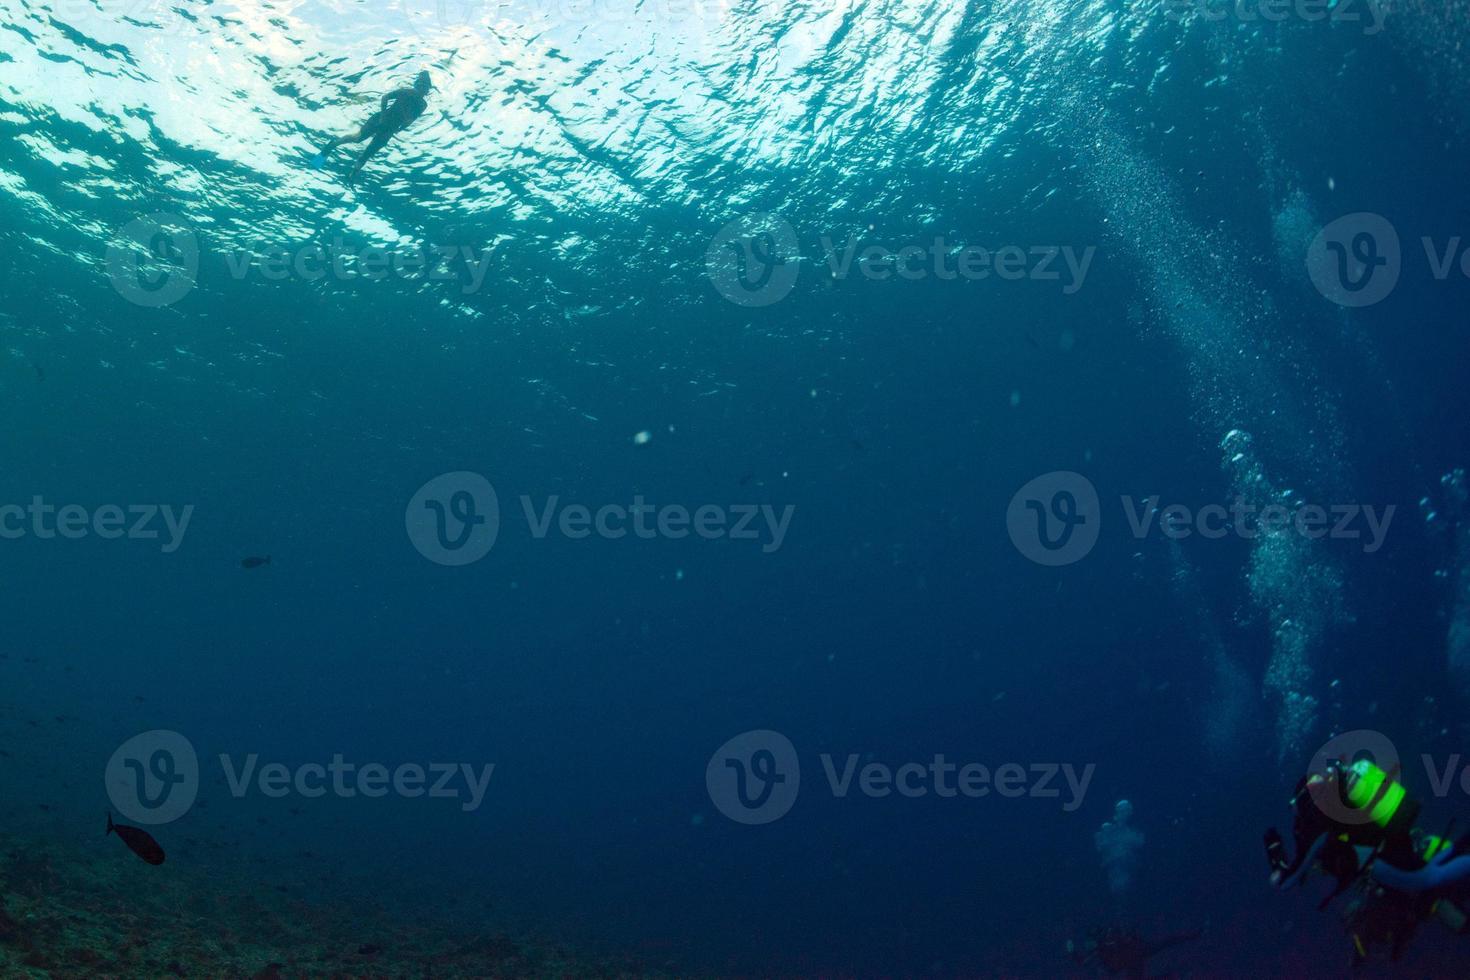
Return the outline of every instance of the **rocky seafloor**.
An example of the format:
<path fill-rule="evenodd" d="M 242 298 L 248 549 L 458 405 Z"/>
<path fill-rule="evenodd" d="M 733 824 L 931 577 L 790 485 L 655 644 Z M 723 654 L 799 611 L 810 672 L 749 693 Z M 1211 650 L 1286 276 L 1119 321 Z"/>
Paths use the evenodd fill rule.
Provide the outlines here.
<path fill-rule="evenodd" d="M 0 834 L 0 978 L 42 978 L 90 980 L 186 977 L 279 980 L 310 977 L 349 978 L 631 977 L 664 975 L 625 959 L 592 957 L 561 945 L 500 931 L 489 925 L 481 932 L 436 922 L 432 915 L 406 916 L 362 895 L 325 892 L 305 895 L 235 874 L 221 880 L 196 868 L 144 865 L 112 838 L 106 848 L 80 849 L 63 842 Z"/>

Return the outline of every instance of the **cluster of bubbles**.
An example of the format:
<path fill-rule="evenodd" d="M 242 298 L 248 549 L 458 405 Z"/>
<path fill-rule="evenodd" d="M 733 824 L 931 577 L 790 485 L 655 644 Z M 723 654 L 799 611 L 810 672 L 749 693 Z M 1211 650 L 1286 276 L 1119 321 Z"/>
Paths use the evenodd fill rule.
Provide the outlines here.
<path fill-rule="evenodd" d="M 1448 619 L 1446 646 L 1448 671 L 1457 691 L 1463 698 L 1470 698 L 1470 518 L 1470 494 L 1464 469 L 1456 469 L 1442 477 L 1440 482 L 1442 507 L 1436 508 L 1429 497 L 1420 500 L 1420 507 L 1429 529 L 1448 538 L 1448 564 L 1435 573 L 1449 586 Z"/>
<path fill-rule="evenodd" d="M 1343 581 L 1341 571 L 1312 541 L 1285 526 L 1256 528 L 1246 579 L 1253 604 L 1266 618 L 1271 633 L 1271 652 L 1263 682 L 1265 694 L 1276 715 L 1276 748 L 1279 762 L 1302 754 L 1318 725 L 1321 701 L 1314 695 L 1317 655 L 1329 630 L 1348 619 L 1341 600 Z M 1273 503 L 1293 510 L 1303 503 L 1291 490 L 1278 490 L 1267 475 L 1249 433 L 1232 429 L 1221 442 L 1227 472 L 1231 475 L 1234 492 L 1240 499 L 1258 509 Z"/>
<path fill-rule="evenodd" d="M 1115 803 L 1112 819 L 1103 823 L 1094 836 L 1095 844 L 1113 896 L 1121 898 L 1131 889 L 1139 852 L 1145 843 L 1145 836 L 1131 824 L 1133 809 L 1131 802 L 1125 799 Z"/>
<path fill-rule="evenodd" d="M 1210 698 L 1203 711 L 1203 741 L 1210 760 L 1217 770 L 1221 769 L 1238 750 L 1252 712 L 1255 696 L 1252 682 L 1247 672 L 1233 656 L 1200 586 L 1195 569 L 1188 560 L 1180 543 L 1172 540 L 1167 543 L 1171 572 L 1171 586 L 1180 604 L 1189 611 L 1200 632 L 1200 637 L 1212 675 Z"/>

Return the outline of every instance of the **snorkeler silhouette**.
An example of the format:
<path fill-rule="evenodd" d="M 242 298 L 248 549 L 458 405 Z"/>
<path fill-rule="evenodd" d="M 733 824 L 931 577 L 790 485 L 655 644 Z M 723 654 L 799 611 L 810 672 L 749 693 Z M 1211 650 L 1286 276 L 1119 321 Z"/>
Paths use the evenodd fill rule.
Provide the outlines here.
<path fill-rule="evenodd" d="M 327 155 L 344 143 L 354 143 L 369 139 L 368 145 L 360 154 L 347 178 L 348 183 L 353 182 L 365 163 L 396 135 L 420 117 L 427 107 L 427 97 L 433 86 L 428 71 L 421 71 L 411 87 L 400 88 L 383 95 L 379 110 L 361 125 L 358 131 L 352 135 L 333 138 L 312 161 L 313 166 L 318 168 L 324 165 Z"/>

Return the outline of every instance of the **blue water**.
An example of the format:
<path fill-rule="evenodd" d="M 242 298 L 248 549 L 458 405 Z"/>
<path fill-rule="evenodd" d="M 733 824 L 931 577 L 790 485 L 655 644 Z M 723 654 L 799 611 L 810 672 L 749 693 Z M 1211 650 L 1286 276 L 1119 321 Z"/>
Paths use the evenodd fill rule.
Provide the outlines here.
<path fill-rule="evenodd" d="M 684 972 L 736 975 L 1066 976 L 1065 940 L 1114 921 L 1152 932 L 1207 928 L 1174 962 L 1194 976 L 1341 974 L 1347 956 L 1337 919 L 1265 887 L 1258 837 L 1328 736 L 1371 727 L 1410 757 L 1452 758 L 1470 731 L 1470 538 L 1445 477 L 1470 459 L 1464 385 L 1470 281 L 1453 258 L 1470 240 L 1463 167 L 1470 134 L 1469 12 L 1459 2 L 1274 23 L 1156 3 L 897 0 L 199 3 L 0 2 L 0 505 L 80 506 L 85 533 L 48 534 L 14 512 L 1 541 L 0 808 L 7 829 L 127 853 L 97 832 L 128 786 L 103 775 L 119 746 L 143 732 L 179 732 L 198 756 L 197 804 L 151 829 L 177 865 L 275 883 L 308 878 L 303 851 L 345 884 L 312 886 L 314 902 L 391 897 L 470 930 L 520 929 Z M 1151 497 L 1192 509 L 1237 501 L 1395 509 L 1378 548 L 1359 537 L 1134 535 L 1125 506 Z M 835 766 L 919 763 L 1094 767 L 1084 792 L 1047 796 L 837 795 L 821 758 Z M 231 787 L 232 766 L 323 766 L 339 754 L 350 764 L 495 766 L 480 803 L 388 791 L 380 798 Z M 1100 497 L 1096 546 L 1068 565 L 1029 561 L 1007 509 L 1023 485 L 1056 471 L 1080 474 Z M 1394 288 L 1366 306 L 1318 232 L 1362 212 L 1386 221 L 1401 241 Z M 347 184 L 354 145 L 308 165 L 328 137 L 350 132 L 423 67 L 437 84 L 426 113 Z M 801 767 L 789 813 L 747 825 L 729 783 L 743 765 L 752 804 L 769 756 L 717 757 L 727 740 L 768 729 L 790 741 Z M 586 534 L 562 507 L 711 510 L 723 533 Z M 103 536 L 94 518 L 152 504 L 190 515 L 180 534 Z M 1143 843 L 1111 877 L 1093 836 L 1125 798 Z M 1463 970 L 1465 950 L 1426 926 L 1415 976 Z M 455 548 L 498 518 L 494 547 L 472 562 Z M 1438 821 L 1470 807 L 1456 790 L 1425 805 Z"/>

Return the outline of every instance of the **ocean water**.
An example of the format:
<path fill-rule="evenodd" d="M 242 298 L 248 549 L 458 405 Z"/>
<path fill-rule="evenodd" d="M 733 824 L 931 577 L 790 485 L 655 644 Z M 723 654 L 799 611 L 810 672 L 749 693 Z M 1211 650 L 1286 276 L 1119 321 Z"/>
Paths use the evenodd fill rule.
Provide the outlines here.
<path fill-rule="evenodd" d="M 446 931 L 532 935 L 671 975 L 1069 976 L 1066 942 L 1113 923 L 1151 935 L 1203 928 L 1168 964 L 1188 976 L 1345 976 L 1348 945 L 1336 916 L 1266 887 L 1260 831 L 1289 822 L 1289 789 L 1329 737 L 1368 729 L 1392 740 L 1435 828 L 1470 805 L 1458 782 L 1437 793 L 1421 758 L 1455 769 L 1470 732 L 1470 511 L 1466 504 L 1469 251 L 1470 11 L 1463 2 L 1300 5 L 900 0 L 295 0 L 0 0 L 0 830 L 11 848 L 93 855 L 139 901 L 170 880 L 288 894 L 304 908 L 378 906 Z M 434 79 L 427 111 L 347 183 L 356 146 L 310 161 L 423 69 Z M 1427 925 L 1395 975 L 1463 976 L 1466 941 Z M 152 868 L 102 832 L 104 813 L 149 831 L 170 856 Z M 250 975 L 223 959 L 190 975 Z M 1258 527 L 1273 506 L 1293 523 Z"/>

